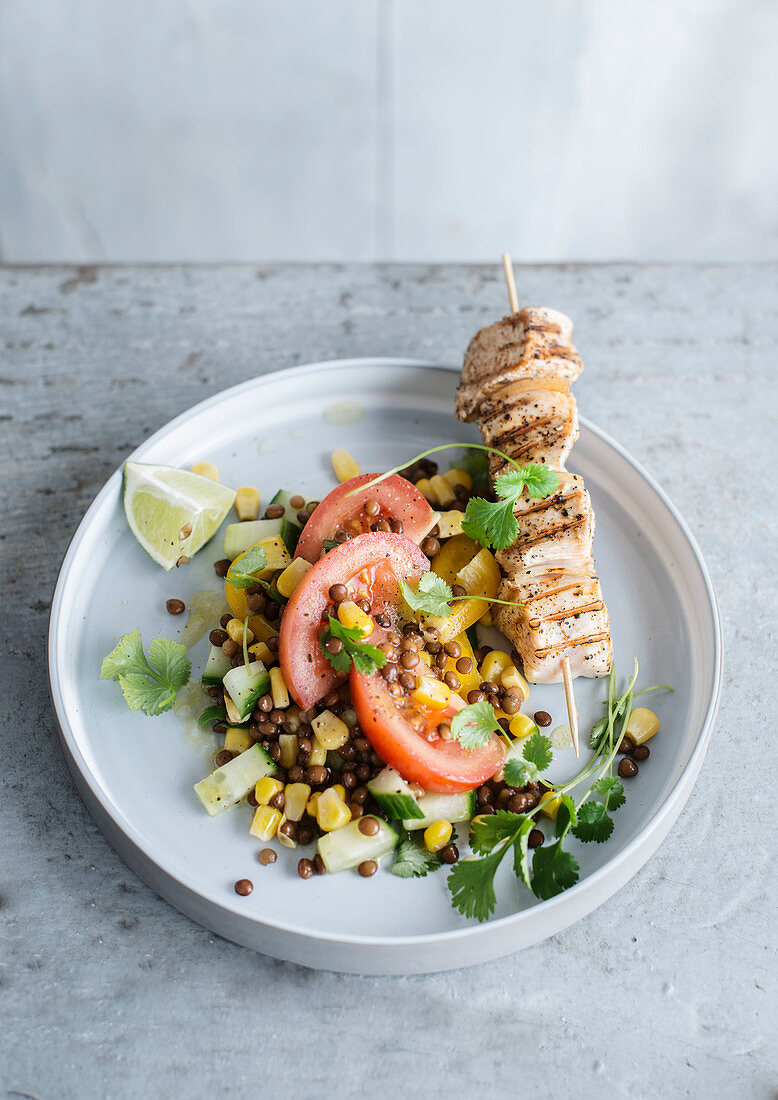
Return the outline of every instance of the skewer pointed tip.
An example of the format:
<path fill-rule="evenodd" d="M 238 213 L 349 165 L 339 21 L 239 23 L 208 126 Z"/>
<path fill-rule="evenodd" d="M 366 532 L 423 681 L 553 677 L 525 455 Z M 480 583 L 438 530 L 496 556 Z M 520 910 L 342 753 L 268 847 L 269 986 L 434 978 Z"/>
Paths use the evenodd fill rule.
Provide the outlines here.
<path fill-rule="evenodd" d="M 573 744 L 577 759 L 580 755 L 578 720 L 577 709 L 574 696 L 572 679 L 573 681 L 569 658 L 565 655 L 562 659 L 562 667 L 567 708 L 570 727 Z"/>

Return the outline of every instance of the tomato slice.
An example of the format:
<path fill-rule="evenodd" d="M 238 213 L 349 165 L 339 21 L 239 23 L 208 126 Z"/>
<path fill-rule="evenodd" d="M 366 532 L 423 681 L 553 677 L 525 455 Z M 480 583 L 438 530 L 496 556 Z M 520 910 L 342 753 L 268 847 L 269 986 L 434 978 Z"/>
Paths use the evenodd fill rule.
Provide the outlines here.
<path fill-rule="evenodd" d="M 419 544 L 436 522 L 435 513 L 425 498 L 410 481 L 398 475 L 392 475 L 370 488 L 363 489 L 352 496 L 347 494 L 367 484 L 379 474 L 361 474 L 341 484 L 322 500 L 305 525 L 297 545 L 296 555 L 313 563 L 320 560 L 324 539 L 334 539 L 340 530 L 352 537 L 371 531 L 374 525 L 382 521 L 394 522 L 393 531 L 399 521 L 402 525 L 401 533 Z M 380 509 L 369 516 L 364 510 L 364 504 L 370 500 L 376 501 Z"/>
<path fill-rule="evenodd" d="M 444 710 L 419 707 L 408 695 L 392 696 L 388 684 L 380 674 L 362 675 L 352 670 L 350 680 L 352 699 L 362 731 L 382 760 L 396 769 L 406 781 L 419 783 L 428 791 L 438 793 L 456 793 L 470 790 L 488 780 L 504 762 L 504 747 L 495 735 L 480 750 L 465 750 L 456 740 L 444 741 L 433 734 L 440 724 L 449 721 L 466 703 L 454 693 Z"/>
<path fill-rule="evenodd" d="M 282 617 L 279 641 L 279 660 L 289 691 L 299 706 L 306 710 L 348 677 L 335 671 L 322 652 L 318 640 L 334 607 L 328 593 L 331 586 L 343 583 L 354 600 L 368 599 L 373 616 L 388 613 L 394 624 L 400 598 L 397 580 L 417 577 L 429 569 L 429 561 L 414 542 L 400 534 L 377 532 L 361 535 L 333 549 L 317 562 L 294 590 Z M 368 640 L 374 644 L 384 641 L 386 632 L 378 626 Z"/>

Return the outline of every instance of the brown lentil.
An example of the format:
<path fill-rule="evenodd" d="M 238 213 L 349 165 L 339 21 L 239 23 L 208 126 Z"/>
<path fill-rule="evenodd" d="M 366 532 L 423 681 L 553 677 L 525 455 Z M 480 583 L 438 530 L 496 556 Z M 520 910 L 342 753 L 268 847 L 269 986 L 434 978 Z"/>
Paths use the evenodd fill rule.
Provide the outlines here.
<path fill-rule="evenodd" d="M 255 593 L 247 596 L 247 607 L 250 612 L 257 613 L 263 611 L 266 606 L 266 598 L 260 593 Z"/>
<path fill-rule="evenodd" d="M 461 681 L 454 671 L 448 671 L 444 677 L 444 681 L 450 690 L 457 691 L 461 686 Z"/>
<path fill-rule="evenodd" d="M 225 641 L 229 640 L 229 635 L 223 629 L 213 629 L 209 635 L 209 640 L 211 644 L 217 647 L 221 647 Z"/>
<path fill-rule="evenodd" d="M 356 772 L 357 777 L 361 783 L 365 783 L 370 779 L 372 774 L 370 766 L 366 764 L 362 764 L 357 767 Z"/>
<path fill-rule="evenodd" d="M 399 674 L 399 682 L 402 688 L 409 692 L 413 690 L 417 687 L 417 677 L 412 672 L 406 671 Z"/>
<path fill-rule="evenodd" d="M 457 671 L 462 674 L 469 674 L 473 668 L 473 662 L 470 658 L 465 656 L 458 659 L 455 666 Z"/>
<path fill-rule="evenodd" d="M 322 765 L 315 765 L 307 769 L 306 776 L 311 785 L 318 786 L 326 782 L 329 774 L 329 769 Z"/>
<path fill-rule="evenodd" d="M 650 748 L 646 745 L 636 745 L 632 751 L 631 755 L 633 760 L 641 762 L 647 759 L 650 755 Z"/>
<path fill-rule="evenodd" d="M 359 864 L 358 868 L 358 872 L 361 877 L 370 877 L 375 874 L 378 868 L 377 862 L 374 860 L 366 860 Z"/>
<path fill-rule="evenodd" d="M 297 869 L 299 877 L 303 879 L 308 879 L 312 877 L 314 873 L 314 864 L 309 858 L 301 858 L 298 863 Z"/>
<path fill-rule="evenodd" d="M 414 650 L 405 650 L 400 658 L 400 663 L 403 669 L 409 670 L 414 668 L 418 665 L 419 661 L 418 653 Z"/>
<path fill-rule="evenodd" d="M 477 805 L 481 807 L 492 802 L 493 798 L 493 792 L 489 786 L 482 786 L 477 789 L 476 797 Z"/>
<path fill-rule="evenodd" d="M 511 796 L 507 802 L 507 808 L 511 813 L 522 814 L 529 808 L 528 803 L 528 799 L 526 795 L 522 793 L 518 793 Z"/>
<path fill-rule="evenodd" d="M 440 552 L 441 546 L 439 540 L 429 535 L 421 544 L 421 551 L 429 558 L 435 558 Z"/>
<path fill-rule="evenodd" d="M 233 759 L 233 754 L 230 750 L 222 749 L 215 755 L 215 763 L 217 767 L 222 767 Z"/>
<path fill-rule="evenodd" d="M 253 883 L 247 879 L 242 879 L 235 882 L 234 887 L 235 893 L 241 896 L 249 896 L 253 890 Z"/>
<path fill-rule="evenodd" d="M 290 497 L 289 502 L 290 507 L 295 510 L 302 509 L 305 504 L 305 498 L 298 494 L 297 494 Z"/>
<path fill-rule="evenodd" d="M 265 848 L 260 851 L 257 858 L 261 865 L 266 866 L 275 863 L 277 859 L 277 853 L 271 848 Z"/>
<path fill-rule="evenodd" d="M 618 752 L 624 754 L 632 752 L 635 746 L 631 739 L 625 736 L 622 740 L 619 746 Z"/>
<path fill-rule="evenodd" d="M 345 585 L 337 583 L 331 586 L 328 592 L 329 598 L 336 604 L 344 602 L 348 597 L 348 591 Z"/>
<path fill-rule="evenodd" d="M 265 619 L 274 620 L 279 617 L 280 609 L 280 605 L 273 600 L 267 600 L 264 610 Z"/>
<path fill-rule="evenodd" d="M 312 861 L 315 874 L 320 875 L 326 874 L 326 868 L 323 859 L 319 853 L 317 852 L 314 856 Z"/>
<path fill-rule="evenodd" d="M 451 642 L 445 643 L 444 649 L 446 654 L 453 659 L 457 659 L 461 657 L 461 646 L 456 642 Z"/>
<path fill-rule="evenodd" d="M 486 700 L 486 694 L 481 690 L 475 689 L 468 692 L 467 701 L 470 704 Z"/>
<path fill-rule="evenodd" d="M 360 833 L 366 836 L 374 836 L 378 834 L 380 827 L 379 823 L 373 816 L 362 818 L 359 823 L 358 829 Z"/>
<path fill-rule="evenodd" d="M 285 804 L 285 795 L 283 791 L 278 791 L 270 800 L 270 807 L 283 811 Z"/>
<path fill-rule="evenodd" d="M 275 709 L 270 713 L 270 718 L 271 722 L 275 725 L 281 725 L 284 723 L 286 716 L 284 711 L 279 709 Z"/>
<path fill-rule="evenodd" d="M 508 714 L 515 714 L 519 712 L 521 708 L 521 700 L 517 695 L 507 692 L 502 702 L 502 709 Z"/>
<path fill-rule="evenodd" d="M 534 713 L 534 722 L 540 727 L 546 727 L 552 724 L 552 717 L 548 712 L 540 710 Z"/>
<path fill-rule="evenodd" d="M 618 769 L 618 775 L 622 778 L 632 778 L 637 775 L 639 770 L 636 763 L 627 757 L 625 757 L 619 762 Z"/>
<path fill-rule="evenodd" d="M 300 846 L 306 846 L 313 840 L 315 827 L 312 821 L 303 821 L 298 823 L 297 832 L 297 841 Z"/>
<path fill-rule="evenodd" d="M 448 864 L 455 864 L 459 858 L 459 851 L 456 845 L 452 843 L 449 843 L 442 848 L 438 853 L 443 863 Z"/>
<path fill-rule="evenodd" d="M 541 830 L 534 828 L 530 831 L 528 839 L 528 848 L 535 848 L 540 846 L 544 843 L 545 837 Z"/>
<path fill-rule="evenodd" d="M 266 517 L 272 519 L 281 518 L 284 514 L 285 510 L 283 505 L 277 504 L 270 504 L 266 510 Z"/>
<path fill-rule="evenodd" d="M 229 657 L 235 656 L 240 650 L 239 644 L 228 637 L 227 640 L 222 643 L 222 649 L 225 655 Z"/>
<path fill-rule="evenodd" d="M 367 788 L 363 786 L 358 786 L 353 791 L 351 795 L 351 801 L 360 804 L 365 803 L 368 793 Z"/>
<path fill-rule="evenodd" d="M 281 823 L 278 828 L 278 834 L 284 836 L 293 841 L 295 841 L 297 828 L 296 822 L 286 820 Z"/>
<path fill-rule="evenodd" d="M 214 563 L 214 568 L 217 575 L 222 578 L 226 577 L 231 564 L 230 560 L 225 558 L 218 560 Z"/>
<path fill-rule="evenodd" d="M 182 600 L 174 598 L 166 600 L 166 608 L 169 614 L 176 616 L 182 614 L 185 609 L 185 604 Z"/>
<path fill-rule="evenodd" d="M 279 646 L 279 639 L 277 635 L 273 635 L 267 639 L 266 643 L 268 647 L 272 653 L 277 653 Z"/>

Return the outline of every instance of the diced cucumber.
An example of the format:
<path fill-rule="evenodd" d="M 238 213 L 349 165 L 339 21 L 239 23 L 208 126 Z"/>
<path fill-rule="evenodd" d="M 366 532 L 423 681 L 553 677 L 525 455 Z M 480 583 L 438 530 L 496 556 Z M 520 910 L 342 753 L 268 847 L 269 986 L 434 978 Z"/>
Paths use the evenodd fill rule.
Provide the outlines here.
<path fill-rule="evenodd" d="M 258 780 L 275 772 L 276 766 L 260 744 L 255 744 L 194 785 L 194 789 L 209 814 L 215 816 L 234 805 L 249 793 Z"/>
<path fill-rule="evenodd" d="M 394 768 L 387 766 L 373 779 L 367 783 L 367 789 L 390 818 L 397 820 L 417 818 L 423 818 L 424 814 L 420 809 L 410 787 Z"/>
<path fill-rule="evenodd" d="M 202 676 L 202 683 L 206 686 L 221 684 L 225 675 L 231 669 L 231 661 L 219 646 L 211 645 L 208 658 Z"/>
<path fill-rule="evenodd" d="M 437 794 L 429 793 L 419 799 L 417 804 L 422 813 L 422 818 L 405 818 L 402 823 L 407 830 L 412 830 L 424 828 L 437 821 L 445 821 L 453 823 L 472 819 L 476 811 L 476 795 L 474 791 L 457 794 Z"/>
<path fill-rule="evenodd" d="M 390 825 L 378 818 L 373 818 L 379 825 L 379 831 L 373 836 L 366 836 L 359 828 L 360 822 L 367 819 L 363 817 L 324 835 L 318 841 L 317 850 L 323 861 L 327 873 L 333 873 L 358 867 L 365 860 L 376 860 L 392 851 L 399 844 L 399 835 Z"/>
<path fill-rule="evenodd" d="M 263 661 L 254 661 L 247 666 L 243 664 L 229 670 L 224 677 L 223 684 L 226 693 L 234 704 L 241 722 L 251 713 L 258 698 L 269 690 L 270 682 L 269 675 Z"/>
<path fill-rule="evenodd" d="M 274 537 L 280 536 L 290 554 L 294 553 L 301 530 L 299 523 L 293 523 L 283 517 L 276 519 L 264 519 L 230 524 L 225 528 L 224 549 L 225 557 L 232 561 L 239 555 L 260 541 Z"/>

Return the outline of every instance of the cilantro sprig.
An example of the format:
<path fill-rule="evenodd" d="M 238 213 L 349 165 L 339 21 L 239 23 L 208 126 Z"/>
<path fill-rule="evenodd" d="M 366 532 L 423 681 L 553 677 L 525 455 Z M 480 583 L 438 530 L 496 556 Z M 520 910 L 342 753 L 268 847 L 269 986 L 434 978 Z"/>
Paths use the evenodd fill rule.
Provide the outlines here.
<path fill-rule="evenodd" d="M 403 598 L 411 610 L 439 618 L 448 618 L 453 612 L 452 603 L 462 600 L 475 598 L 491 604 L 500 604 L 506 606 L 521 606 L 515 601 L 507 601 L 483 595 L 454 596 L 451 586 L 441 577 L 430 570 L 422 575 L 415 590 L 407 581 L 401 579 L 399 583 Z"/>
<path fill-rule="evenodd" d="M 359 629 L 345 626 L 336 618 L 329 616 L 329 628 L 320 636 L 319 643 L 323 654 L 336 671 L 347 674 L 353 666 L 361 674 L 370 675 L 385 664 L 387 658 L 380 648 L 364 641 Z M 332 638 L 339 639 L 344 645 L 338 652 L 332 653 L 326 647 L 326 643 Z"/>
<path fill-rule="evenodd" d="M 438 869 L 444 864 L 438 854 L 428 850 L 424 844 L 422 836 L 407 834 L 405 838 L 399 845 L 396 858 L 391 868 L 391 872 L 398 877 L 409 878 L 421 878 Z"/>
<path fill-rule="evenodd" d="M 248 550 L 239 560 L 232 563 L 226 575 L 227 582 L 236 588 L 247 589 L 259 584 L 268 589 L 270 588 L 267 582 L 261 580 L 254 575 L 267 567 L 267 555 L 265 549 L 260 545 L 256 545 Z"/>
<path fill-rule="evenodd" d="M 640 692 L 634 691 L 639 667 L 635 660 L 633 674 L 617 697 L 615 687 L 615 671 L 611 671 L 605 717 L 595 724 L 590 738 L 594 752 L 590 761 L 569 782 L 549 787 L 558 800 L 554 842 L 534 848 L 530 862 L 527 839 L 542 804 L 524 814 L 513 814 L 506 810 L 473 819 L 471 837 L 472 858 L 461 860 L 453 869 L 448 880 L 453 906 L 465 916 L 486 921 L 496 907 L 494 876 L 506 853 L 512 849 L 515 875 L 540 899 L 548 899 L 575 885 L 579 877 L 579 865 L 574 855 L 564 846 L 570 834 L 583 843 L 605 843 L 614 830 L 613 812 L 625 803 L 624 787 L 618 778 L 611 774 L 614 760 L 629 722 L 633 700 Z M 550 765 L 551 742 L 538 732 L 530 737 L 524 745 L 521 759 L 515 756 L 507 761 L 504 768 L 505 779 L 511 786 L 529 783 Z M 576 802 L 570 792 L 586 783 L 583 795 Z"/>
<path fill-rule="evenodd" d="M 136 629 L 122 636 L 116 646 L 104 659 L 101 666 L 101 678 L 118 681 L 128 705 L 132 710 L 142 709 L 149 716 L 157 716 L 172 708 L 178 691 L 188 682 L 191 672 L 191 664 L 186 655 L 186 647 L 181 643 L 164 638 L 153 639 L 148 648 L 148 659 L 144 652 L 140 631 Z"/>
<path fill-rule="evenodd" d="M 473 497 L 468 501 L 462 526 L 463 533 L 484 545 L 498 550 L 508 548 L 518 538 L 519 528 L 514 511 L 514 506 L 525 490 L 530 498 L 546 498 L 558 488 L 560 478 L 557 472 L 544 465 L 530 463 L 522 467 L 517 466 L 498 476 L 494 482 L 494 493 L 498 499 L 493 502 L 481 497 Z"/>
<path fill-rule="evenodd" d="M 494 708 L 491 703 L 485 700 L 467 705 L 452 717 L 450 727 L 453 738 L 466 750 L 475 750 L 487 744 L 495 732 L 501 732 Z"/>

